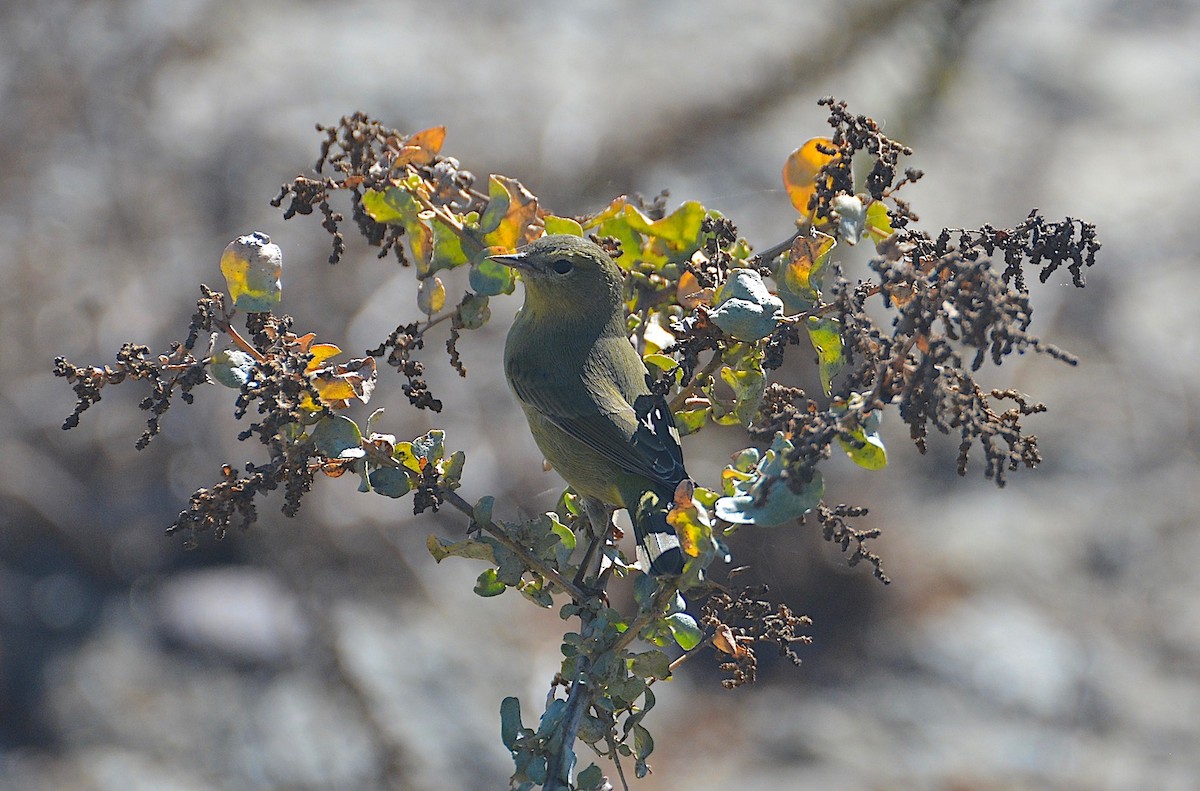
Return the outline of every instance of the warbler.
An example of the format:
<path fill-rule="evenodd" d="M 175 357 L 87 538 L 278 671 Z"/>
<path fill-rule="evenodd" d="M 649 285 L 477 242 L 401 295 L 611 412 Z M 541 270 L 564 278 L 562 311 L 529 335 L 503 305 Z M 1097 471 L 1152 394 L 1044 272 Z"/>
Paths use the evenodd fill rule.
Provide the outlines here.
<path fill-rule="evenodd" d="M 508 255 L 490 257 L 520 272 L 526 296 L 508 334 L 503 358 L 507 381 L 523 409 L 533 437 L 548 462 L 582 497 L 595 529 L 606 530 L 614 507 L 627 509 L 634 527 L 640 564 L 654 575 L 680 574 L 684 558 L 676 532 L 666 519 L 679 485 L 688 478 L 673 416 L 663 397 L 651 393 L 652 378 L 627 334 L 621 269 L 602 248 L 582 237 L 550 234 Z M 600 513 L 605 523 L 595 524 Z"/>

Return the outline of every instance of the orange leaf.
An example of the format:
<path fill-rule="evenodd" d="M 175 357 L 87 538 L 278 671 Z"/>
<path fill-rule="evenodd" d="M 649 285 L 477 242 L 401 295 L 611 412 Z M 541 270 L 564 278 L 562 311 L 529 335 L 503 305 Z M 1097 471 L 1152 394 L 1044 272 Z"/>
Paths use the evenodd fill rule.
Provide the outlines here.
<path fill-rule="evenodd" d="M 808 215 L 810 198 L 815 191 L 815 180 L 821 168 L 835 157 L 819 151 L 817 146 L 832 147 L 832 142 L 829 138 L 819 137 L 810 139 L 792 153 L 786 161 L 782 172 L 783 180 L 788 196 L 792 204 L 801 214 Z"/>
<path fill-rule="evenodd" d="M 415 133 L 405 140 L 393 163 L 393 169 L 401 168 L 408 164 L 423 165 L 429 164 L 441 149 L 446 133 L 446 128 L 442 126 L 437 126 Z"/>

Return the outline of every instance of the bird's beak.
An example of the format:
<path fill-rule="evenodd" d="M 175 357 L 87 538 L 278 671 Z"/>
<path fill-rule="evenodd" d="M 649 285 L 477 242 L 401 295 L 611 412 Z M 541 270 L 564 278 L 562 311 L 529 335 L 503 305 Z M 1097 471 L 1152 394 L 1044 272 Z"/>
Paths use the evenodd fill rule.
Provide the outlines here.
<path fill-rule="evenodd" d="M 519 251 L 511 254 L 501 254 L 488 256 L 489 259 L 510 267 L 519 271 L 528 271 L 533 269 L 527 252 Z"/>

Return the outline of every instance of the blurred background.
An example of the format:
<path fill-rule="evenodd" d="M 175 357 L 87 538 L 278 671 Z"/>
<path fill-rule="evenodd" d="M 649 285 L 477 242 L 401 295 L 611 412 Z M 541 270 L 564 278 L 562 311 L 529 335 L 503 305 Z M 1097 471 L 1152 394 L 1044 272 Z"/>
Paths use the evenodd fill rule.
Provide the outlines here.
<path fill-rule="evenodd" d="M 1196 137 L 1200 114 L 1200 5 L 1192 0 L 819 0 L 729 4 L 712 0 L 647 3 L 309 2 L 206 0 L 20 0 L 0 5 L 0 728 L 0 787 L 18 789 L 500 789 L 512 768 L 499 739 L 499 700 L 512 693 L 538 713 L 558 661 L 562 622 L 512 594 L 481 601 L 470 592 L 478 565 L 453 559 L 438 567 L 423 548 L 427 535 L 461 536 L 465 521 L 452 512 L 412 518 L 409 503 L 357 494 L 347 481 L 322 480 L 292 521 L 268 499 L 254 528 L 188 552 L 163 533 L 195 488 L 215 481 L 221 463 L 264 458 L 254 443 L 237 443 L 231 390 L 201 387 L 194 406 L 175 405 L 149 450 L 133 450 L 144 423 L 138 384 L 109 388 L 75 431 L 59 429 L 74 404 L 69 385 L 50 376 L 52 357 L 103 365 L 125 340 L 163 347 L 184 334 L 201 282 L 219 286 L 218 255 L 233 236 L 261 229 L 284 248 L 284 308 L 306 330 L 355 354 L 418 315 L 411 275 L 353 240 L 342 264 L 328 266 L 329 239 L 311 217 L 284 223 L 268 199 L 317 158 L 315 125 L 360 110 L 408 132 L 445 123 L 448 153 L 481 177 L 492 171 L 518 177 L 560 215 L 595 210 L 620 193 L 670 194 L 724 211 L 758 247 L 784 239 L 794 218 L 778 176 L 788 152 L 826 129 L 817 98 L 833 93 L 911 146 L 927 178 L 904 191 L 927 228 L 1015 225 L 1032 209 L 1096 222 L 1105 247 L 1082 292 L 1057 275 L 1035 289 L 1035 332 L 1080 356 L 1079 367 L 1020 357 L 983 380 L 1033 393 L 1051 412 L 1028 420 L 1047 460 L 999 490 L 975 466 L 964 480 L 953 474 L 954 438 L 939 438 L 922 458 L 893 421 L 884 424 L 892 465 L 878 474 L 830 461 L 831 501 L 866 505 L 892 585 L 885 587 L 807 529 L 789 528 L 739 536 L 736 550 L 775 595 L 816 620 L 799 669 L 763 654 L 758 685 L 725 692 L 710 658 L 697 659 L 656 690 L 654 774 L 636 788 L 1193 789 L 1200 774 L 1200 505 L 1196 432 L 1200 287 L 1189 196 L 1200 190 Z M 506 392 L 497 356 L 517 299 L 493 301 L 494 321 L 461 344 L 471 376 L 460 381 L 445 363 L 438 334 L 423 354 L 449 447 L 468 450 L 464 495 L 494 494 L 506 519 L 547 509 L 558 493 Z M 385 372 L 371 408 L 387 406 L 383 429 L 412 438 L 432 423 L 404 405 L 396 375 Z M 738 437 L 710 431 L 712 445 L 687 444 L 690 470 L 710 486 Z"/>

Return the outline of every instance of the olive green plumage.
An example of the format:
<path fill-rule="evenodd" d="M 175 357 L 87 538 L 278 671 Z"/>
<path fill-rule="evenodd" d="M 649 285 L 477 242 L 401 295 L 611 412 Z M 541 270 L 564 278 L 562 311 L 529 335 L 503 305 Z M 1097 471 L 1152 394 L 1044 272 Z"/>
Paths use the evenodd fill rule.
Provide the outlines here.
<path fill-rule="evenodd" d="M 688 477 L 671 414 L 662 397 L 651 394 L 649 374 L 626 332 L 621 270 L 602 248 L 577 236 L 547 236 L 510 255 L 493 258 L 520 271 L 525 285 L 525 301 L 509 332 L 504 357 L 506 377 L 524 411 L 536 443 L 549 462 L 578 493 L 605 504 L 630 510 L 640 555 L 654 574 L 678 574 L 684 561 L 677 536 L 665 519 L 677 485 Z"/>

